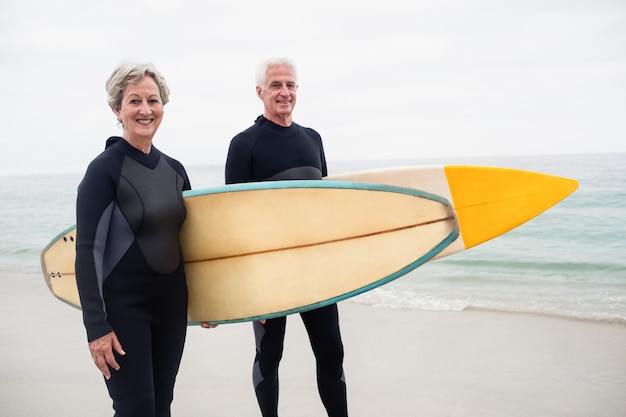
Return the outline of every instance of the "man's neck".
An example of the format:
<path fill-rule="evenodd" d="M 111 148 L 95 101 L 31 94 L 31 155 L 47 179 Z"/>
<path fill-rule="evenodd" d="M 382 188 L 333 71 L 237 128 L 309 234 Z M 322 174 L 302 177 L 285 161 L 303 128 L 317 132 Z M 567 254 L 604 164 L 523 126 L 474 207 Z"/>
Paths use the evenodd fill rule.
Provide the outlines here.
<path fill-rule="evenodd" d="M 274 123 L 280 126 L 285 127 L 290 127 L 292 123 L 292 119 L 291 115 L 279 116 L 272 116 L 265 114 L 264 113 L 264 117 Z"/>

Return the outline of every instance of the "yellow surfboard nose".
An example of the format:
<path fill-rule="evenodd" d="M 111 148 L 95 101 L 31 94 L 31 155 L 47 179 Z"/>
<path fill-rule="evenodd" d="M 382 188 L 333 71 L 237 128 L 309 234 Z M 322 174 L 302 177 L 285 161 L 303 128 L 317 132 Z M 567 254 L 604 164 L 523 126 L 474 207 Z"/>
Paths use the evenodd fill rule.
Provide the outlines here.
<path fill-rule="evenodd" d="M 463 241 L 466 249 L 470 248 L 505 233 L 538 215 L 568 196 L 578 188 L 578 182 L 572 179 L 528 171 L 502 168 L 467 166 L 445 166 L 444 168 L 460 228 Z"/>

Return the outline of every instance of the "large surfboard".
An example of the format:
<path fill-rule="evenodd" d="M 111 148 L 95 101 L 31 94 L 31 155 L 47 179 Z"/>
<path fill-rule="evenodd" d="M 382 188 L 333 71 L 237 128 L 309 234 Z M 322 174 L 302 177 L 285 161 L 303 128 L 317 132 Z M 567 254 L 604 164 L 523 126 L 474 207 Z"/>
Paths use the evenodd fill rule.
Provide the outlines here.
<path fill-rule="evenodd" d="M 565 198 L 578 188 L 578 181 L 568 178 L 524 170 L 494 167 L 447 165 L 435 166 L 410 166 L 353 172 L 326 177 L 327 180 L 357 181 L 386 184 L 403 187 L 420 189 L 446 198 L 453 206 L 460 226 L 460 237 L 435 257 L 440 258 L 475 246 L 508 232 L 540 214 Z"/>
<path fill-rule="evenodd" d="M 180 234 L 189 291 L 189 322 L 225 323 L 269 318 L 324 306 L 361 293 L 404 275 L 435 256 L 458 237 L 458 224 L 452 208 L 446 199 L 423 191 L 381 184 L 334 181 L 279 181 L 232 185 L 184 193 L 187 218 Z M 81 308 L 74 272 L 75 252 L 75 228 L 71 227 L 56 237 L 42 252 L 41 261 L 45 279 L 53 295 L 71 305 Z"/>

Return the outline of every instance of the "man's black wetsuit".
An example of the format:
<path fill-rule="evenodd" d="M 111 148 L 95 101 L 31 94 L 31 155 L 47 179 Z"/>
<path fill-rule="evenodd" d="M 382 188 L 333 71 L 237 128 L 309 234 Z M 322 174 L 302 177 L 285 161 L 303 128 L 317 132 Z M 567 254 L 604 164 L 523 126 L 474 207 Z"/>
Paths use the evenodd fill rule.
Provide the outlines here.
<path fill-rule="evenodd" d="M 148 156 L 118 137 L 107 139 L 106 150 L 91 162 L 78 189 L 77 211 L 76 274 L 88 342 L 114 331 L 127 355 L 115 355 L 121 370 L 112 372 L 111 378 L 106 382 L 117 416 L 157 417 L 169 417 L 174 384 L 183 350 L 187 323 L 187 292 L 179 233 L 186 215 L 181 192 L 191 188 L 188 176 L 180 163 L 152 147 Z"/>
<path fill-rule="evenodd" d="M 292 123 L 290 127 L 282 127 L 260 115 L 253 126 L 234 137 L 231 142 L 226 163 L 225 179 L 228 184 L 245 182 L 275 180 L 318 180 L 327 175 L 327 167 L 321 137 L 315 130 Z M 346 388 L 343 371 L 343 358 L 344 354 L 339 327 L 337 305 L 333 304 L 325 307 L 301 313 L 301 317 L 307 330 L 313 351 L 316 358 L 318 387 L 322 401 L 330 417 L 347 417 Z M 257 397 L 263 417 L 276 417 L 278 404 L 278 368 L 282 355 L 286 321 L 285 317 L 267 320 L 264 325 L 254 321 L 254 328 L 256 343 L 256 355 L 253 370 L 253 380 Z"/>

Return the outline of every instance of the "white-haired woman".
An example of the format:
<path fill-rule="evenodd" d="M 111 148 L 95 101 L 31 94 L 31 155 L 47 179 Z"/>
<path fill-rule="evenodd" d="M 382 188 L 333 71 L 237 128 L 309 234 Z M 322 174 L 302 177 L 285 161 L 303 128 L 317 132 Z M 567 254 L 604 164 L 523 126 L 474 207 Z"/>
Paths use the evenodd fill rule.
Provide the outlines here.
<path fill-rule="evenodd" d="M 181 358 L 186 334 L 187 316 L 187 290 L 179 234 L 186 215 L 181 192 L 191 188 L 189 179 L 183 166 L 154 147 L 152 141 L 163 117 L 163 107 L 168 101 L 169 90 L 162 76 L 152 64 L 124 64 L 115 69 L 106 84 L 109 104 L 123 128 L 122 135 L 108 138 L 104 151 L 91 162 L 78 189 L 77 208 L 76 274 L 89 347 L 94 362 L 105 378 L 117 417 L 169 416 L 174 384 Z"/>

